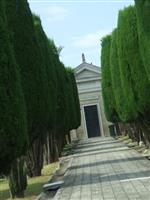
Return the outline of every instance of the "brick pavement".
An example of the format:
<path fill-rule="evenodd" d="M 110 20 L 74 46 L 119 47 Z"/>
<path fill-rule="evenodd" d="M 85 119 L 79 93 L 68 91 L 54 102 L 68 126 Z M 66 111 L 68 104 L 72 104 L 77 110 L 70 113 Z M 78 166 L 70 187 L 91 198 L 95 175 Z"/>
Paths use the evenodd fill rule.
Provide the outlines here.
<path fill-rule="evenodd" d="M 117 141 L 110 137 L 102 138 L 99 137 L 86 140 L 80 142 L 77 147 L 73 156 L 72 162 L 70 167 L 65 177 L 65 183 L 61 189 L 59 189 L 54 199 L 55 200 L 150 200 L 150 161 L 144 158 L 134 150 L 127 147 L 121 142 Z"/>

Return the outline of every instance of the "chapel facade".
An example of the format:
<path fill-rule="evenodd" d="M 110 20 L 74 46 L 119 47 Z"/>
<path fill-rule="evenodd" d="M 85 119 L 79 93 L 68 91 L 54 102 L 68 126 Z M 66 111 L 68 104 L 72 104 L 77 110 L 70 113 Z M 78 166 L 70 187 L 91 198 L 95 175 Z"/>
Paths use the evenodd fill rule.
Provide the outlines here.
<path fill-rule="evenodd" d="M 81 117 L 81 125 L 76 131 L 76 137 L 79 139 L 84 139 L 94 137 L 102 136 L 102 137 L 110 135 L 109 130 L 109 125 L 108 121 L 107 121 L 104 113 L 104 109 L 102 96 L 101 83 L 102 78 L 101 77 L 101 68 L 92 64 L 93 63 L 90 64 L 86 62 L 84 54 L 82 54 L 82 63 L 74 69 L 77 86 L 78 90 L 80 103 Z"/>

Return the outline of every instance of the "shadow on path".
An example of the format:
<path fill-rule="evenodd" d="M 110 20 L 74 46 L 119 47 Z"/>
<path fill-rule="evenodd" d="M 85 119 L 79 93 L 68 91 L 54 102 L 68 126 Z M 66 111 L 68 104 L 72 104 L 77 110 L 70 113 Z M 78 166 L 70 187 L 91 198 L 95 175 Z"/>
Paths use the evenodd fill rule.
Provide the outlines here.
<path fill-rule="evenodd" d="M 112 149 L 112 150 L 118 148 L 123 147 L 127 147 L 125 145 L 121 144 L 122 145 L 114 146 L 103 147 L 97 148 L 91 148 L 83 149 L 83 152 L 81 148 L 79 151 L 77 146 L 77 150 L 73 151 L 76 153 L 74 154 L 82 153 L 86 153 L 96 151 L 100 151 Z"/>
<path fill-rule="evenodd" d="M 133 150 L 127 147 L 125 147 L 121 148 L 112 150 L 104 151 L 98 152 L 100 151 L 96 152 L 97 151 L 96 149 L 94 153 L 83 153 L 83 152 L 73 155 L 73 157 L 82 157 L 96 155 L 108 153 L 117 152 L 126 151 Z"/>
<path fill-rule="evenodd" d="M 143 160 L 147 160 L 143 157 L 130 157 L 132 158 L 119 159 L 107 160 L 96 162 L 90 163 L 79 165 L 75 165 L 69 168 L 69 170 L 72 170 L 82 168 L 97 166 L 107 164 L 115 164 L 119 163 L 128 162 L 130 161 L 131 162 L 142 160 L 145 161 Z"/>
<path fill-rule="evenodd" d="M 91 184 L 107 182 L 114 181 L 124 181 L 129 179 L 140 178 L 145 178 L 150 177 L 150 170 L 146 171 L 135 172 L 127 173 L 120 173 L 111 175 L 95 173 L 96 174 L 92 173 L 92 178 L 90 173 L 85 173 L 74 175 L 69 174 L 65 179 L 65 183 L 63 187 L 63 188 L 67 187 L 78 186 L 80 184 L 84 185 Z"/>
<path fill-rule="evenodd" d="M 88 144 L 91 145 L 91 144 L 95 144 L 108 143 L 106 142 L 110 143 L 109 142 L 111 143 L 115 141 L 115 140 L 109 137 L 110 138 L 104 139 L 106 138 L 96 137 L 94 142 L 93 139 L 94 138 L 86 140 L 79 142 L 78 146 L 82 145 L 83 147 L 84 145 L 88 146 Z"/>
<path fill-rule="evenodd" d="M 95 144 L 90 144 L 92 143 L 87 144 L 83 145 L 85 144 L 79 144 L 77 147 L 78 149 L 91 148 L 98 146 L 103 146 L 116 143 L 117 144 L 121 142 L 119 141 L 111 141 L 113 142 L 109 142 L 103 143 L 105 142 L 99 142 L 98 144 L 98 142 Z"/>

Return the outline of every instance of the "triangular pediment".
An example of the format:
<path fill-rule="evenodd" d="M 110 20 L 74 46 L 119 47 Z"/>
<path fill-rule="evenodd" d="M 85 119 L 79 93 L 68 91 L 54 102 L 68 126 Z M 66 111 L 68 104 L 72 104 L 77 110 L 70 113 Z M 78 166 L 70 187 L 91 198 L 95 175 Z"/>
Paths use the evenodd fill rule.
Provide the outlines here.
<path fill-rule="evenodd" d="M 98 77 L 100 76 L 100 74 L 88 69 L 84 69 L 81 71 L 77 74 L 76 73 L 76 78 L 79 79 L 87 78 Z"/>
<path fill-rule="evenodd" d="M 75 73 L 76 79 L 92 78 L 96 77 L 100 77 L 101 72 L 100 71 L 100 67 L 95 66 L 91 64 L 85 63 L 83 63 L 76 68 L 75 69 Z"/>

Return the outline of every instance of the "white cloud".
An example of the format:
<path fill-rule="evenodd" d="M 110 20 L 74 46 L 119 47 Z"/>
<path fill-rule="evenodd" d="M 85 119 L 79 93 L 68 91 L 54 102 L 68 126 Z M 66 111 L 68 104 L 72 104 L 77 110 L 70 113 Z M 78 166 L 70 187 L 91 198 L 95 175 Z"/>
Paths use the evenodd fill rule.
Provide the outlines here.
<path fill-rule="evenodd" d="M 103 37 L 112 32 L 109 30 L 98 30 L 98 31 L 84 35 L 76 37 L 72 37 L 69 45 L 64 48 L 61 55 L 61 60 L 68 66 L 72 65 L 74 68 L 82 62 L 81 54 L 83 53 L 85 54 L 85 58 L 88 63 L 92 63 L 91 62 L 95 65 L 100 66 L 101 48 L 100 41 L 102 38 Z"/>
<path fill-rule="evenodd" d="M 51 7 L 47 8 L 47 12 L 48 18 L 50 21 L 61 21 L 65 19 L 68 15 L 68 9 L 67 11 L 64 7 L 58 6 L 49 6 Z"/>
<path fill-rule="evenodd" d="M 39 8 L 35 10 L 37 14 L 38 14 L 46 20 L 50 22 L 57 21 L 62 21 L 68 16 L 69 12 L 69 11 L 62 6 L 49 6 L 45 7 L 45 6 L 41 8 Z"/>
<path fill-rule="evenodd" d="M 71 45 L 74 47 L 80 48 L 84 48 L 95 47 L 100 44 L 100 42 L 101 38 L 110 33 L 110 31 L 108 30 L 99 30 L 93 33 L 89 33 L 83 36 L 75 37 L 74 37 Z"/>

